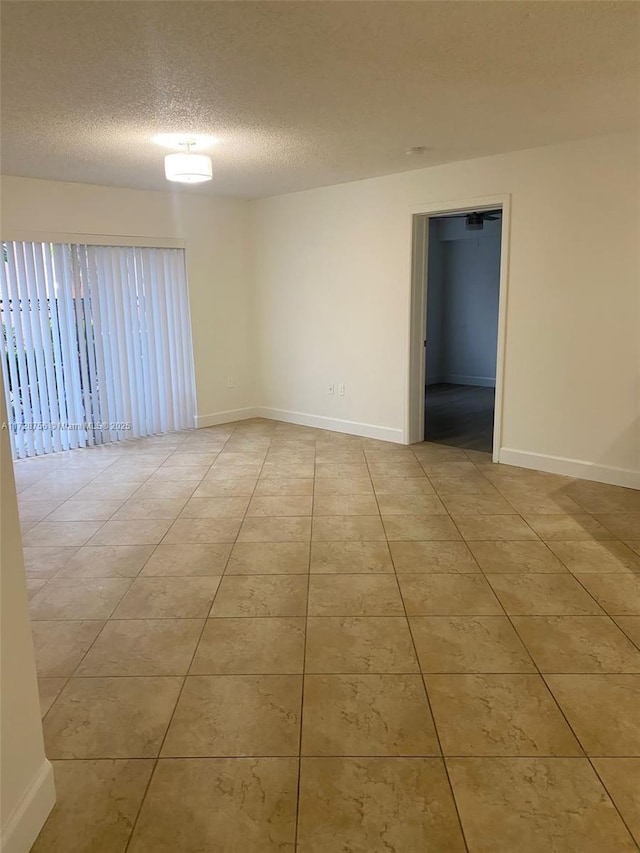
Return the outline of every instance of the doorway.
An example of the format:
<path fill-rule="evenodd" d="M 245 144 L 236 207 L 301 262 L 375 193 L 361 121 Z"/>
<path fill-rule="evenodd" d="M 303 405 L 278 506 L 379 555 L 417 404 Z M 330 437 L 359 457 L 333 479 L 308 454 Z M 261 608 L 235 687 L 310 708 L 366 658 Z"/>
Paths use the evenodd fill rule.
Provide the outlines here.
<path fill-rule="evenodd" d="M 426 441 L 492 453 L 493 460 L 498 461 L 501 436 L 502 388 L 506 315 L 509 196 L 476 200 L 476 204 L 424 207 L 421 212 L 413 214 L 413 247 L 410 368 L 407 435 L 409 443 Z"/>
<path fill-rule="evenodd" d="M 501 240 L 501 209 L 429 217 L 425 357 L 425 441 L 490 452 L 493 444 Z"/>

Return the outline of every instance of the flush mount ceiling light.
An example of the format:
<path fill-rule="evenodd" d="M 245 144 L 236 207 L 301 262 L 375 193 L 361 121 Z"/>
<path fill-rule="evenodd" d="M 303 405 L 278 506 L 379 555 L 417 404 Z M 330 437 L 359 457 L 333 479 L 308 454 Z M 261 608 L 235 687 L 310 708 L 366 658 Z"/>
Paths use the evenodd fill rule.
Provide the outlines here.
<path fill-rule="evenodd" d="M 209 148 L 218 143 L 219 139 L 215 136 L 196 133 L 183 132 L 181 133 L 166 133 L 158 134 L 152 137 L 152 141 L 159 146 L 175 151 L 181 149 L 188 140 L 192 151 L 197 152 Z"/>
<path fill-rule="evenodd" d="M 208 155 L 195 153 L 191 150 L 196 143 L 194 139 L 187 139 L 178 143 L 183 150 L 178 153 L 166 155 L 164 161 L 166 178 L 170 181 L 192 184 L 208 181 L 212 179 L 212 161 Z"/>

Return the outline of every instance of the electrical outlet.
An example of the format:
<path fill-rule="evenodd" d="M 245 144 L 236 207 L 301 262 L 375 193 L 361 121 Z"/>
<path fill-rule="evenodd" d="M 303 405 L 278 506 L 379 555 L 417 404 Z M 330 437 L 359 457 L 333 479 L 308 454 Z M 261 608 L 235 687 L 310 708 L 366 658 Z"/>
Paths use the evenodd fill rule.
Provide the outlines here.
<path fill-rule="evenodd" d="M 330 395 L 334 395 L 335 391 L 335 388 L 333 384 L 330 384 L 328 387 L 328 394 Z"/>
<path fill-rule="evenodd" d="M 344 396 L 345 392 L 345 386 L 343 383 L 339 383 L 337 387 L 337 391 L 338 395 L 343 396 Z"/>
<path fill-rule="evenodd" d="M 227 388 L 229 389 L 234 388 L 234 381 L 233 377 L 228 377 L 227 380 Z"/>

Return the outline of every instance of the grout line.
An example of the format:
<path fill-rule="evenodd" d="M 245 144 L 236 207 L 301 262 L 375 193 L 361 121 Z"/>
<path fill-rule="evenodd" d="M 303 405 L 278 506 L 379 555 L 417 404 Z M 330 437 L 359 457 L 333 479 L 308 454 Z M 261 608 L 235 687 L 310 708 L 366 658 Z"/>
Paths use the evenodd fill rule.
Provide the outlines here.
<path fill-rule="evenodd" d="M 616 618 L 628 618 L 628 614 L 626 617 L 619 614 L 616 616 L 610 616 L 610 617 L 616 626 L 629 640 L 634 646 L 636 648 L 640 651 L 640 635 L 638 639 L 634 639 L 628 629 L 623 628 L 616 620 Z"/>
<path fill-rule="evenodd" d="M 179 692 L 156 755 L 154 760 L 154 764 L 134 819 L 132 822 L 124 852 L 125 853 L 129 850 L 139 818 L 153 779 L 156 773 L 162 750 L 182 696 L 193 661 L 195 657 L 207 624 L 207 619 L 204 618 L 201 630 L 193 649 L 190 662 L 185 673 L 182 677 L 182 683 Z M 208 612 L 209 614 L 219 590 L 221 581 L 219 581 L 213 596 Z M 223 445 L 223 449 L 235 431 L 234 429 Z"/>
<path fill-rule="evenodd" d="M 114 621 L 128 622 L 137 621 L 190 621 L 202 619 L 258 619 L 305 618 L 303 613 L 279 615 L 240 615 L 208 616 L 200 615 L 178 616 L 144 616 L 87 618 L 50 618 L 30 619 L 34 623 L 49 622 Z M 484 613 L 450 612 L 430 612 L 410 613 L 408 618 L 480 618 L 484 619 L 504 618 L 504 614 Z M 320 619 L 349 618 L 385 619 L 394 618 L 404 618 L 399 614 L 375 614 L 344 612 L 333 612 L 325 614 L 309 614 L 309 618 Z M 605 618 L 608 614 L 584 614 L 575 616 L 564 613 L 551 613 L 549 614 L 512 614 L 516 618 L 563 618 L 574 619 L 594 617 Z M 315 575 L 323 578 L 348 576 L 377 578 L 391 577 L 391 573 L 370 573 L 351 575 Z M 302 573 L 283 575 L 229 575 L 229 577 L 282 577 L 301 578 L 306 576 Z M 171 580 L 210 579 L 214 576 L 183 576 Z M 460 577 L 460 575 L 440 575 L 448 577 Z M 433 577 L 433 575 L 419 575 L 419 577 Z"/>
<path fill-rule="evenodd" d="M 97 641 L 104 631 L 110 621 L 110 617 L 104 620 L 104 623 L 89 646 L 76 665 L 72 674 L 70 677 L 73 678 L 83 662 Z M 92 620 L 78 620 L 81 621 L 94 621 Z M 101 620 L 94 620 L 97 621 L 103 621 Z"/>
<path fill-rule="evenodd" d="M 585 762 L 585 756 L 565 754 L 557 755 L 542 755 L 538 753 L 529 753 L 520 755 L 484 753 L 469 754 L 465 753 L 444 755 L 434 752 L 371 755 L 364 753 L 307 753 L 302 758 L 317 760 L 327 759 L 331 760 L 354 759 L 379 760 L 383 761 L 394 760 L 398 761 L 430 759 L 434 761 L 445 762 L 450 759 L 485 760 L 499 759 L 515 760 L 572 761 Z M 298 758 L 297 752 L 277 754 L 230 754 L 226 753 L 206 754 L 201 753 L 195 754 L 174 755 L 163 757 L 161 762 L 192 760 L 244 759 L 250 761 L 257 759 L 268 759 L 273 760 Z M 137 761 L 155 761 L 155 759 L 143 756 L 103 755 L 89 759 L 65 758 L 52 757 L 53 761 L 87 761 L 91 760 L 102 761 L 110 760 Z M 627 759 L 637 760 L 635 756 L 619 756 L 599 755 L 592 758 L 596 761 L 602 759 Z"/>
<path fill-rule="evenodd" d="M 393 554 L 390 548 L 391 558 L 394 569 L 402 603 L 415 657 L 419 670 L 425 697 L 441 757 L 442 763 L 458 822 L 463 843 L 467 852 L 469 851 L 469 847 L 461 815 L 446 760 L 435 716 L 422 670 L 420 664 L 420 660 L 411 624 L 404 599 L 399 582 Z M 432 486 L 431 482 L 427 476 L 428 481 Z"/>
<path fill-rule="evenodd" d="M 294 851 L 298 851 L 299 843 L 299 819 L 302 773 L 302 745 L 304 714 L 304 705 L 306 674 L 306 658 L 308 631 L 309 609 L 311 570 L 311 551 L 313 535 L 313 518 L 311 521 L 310 540 L 308 544 L 307 581 L 307 590 L 305 612 L 304 635 L 302 665 L 301 690 L 298 753 L 298 768 L 294 838 Z M 315 490 L 317 463 L 317 447 L 314 443 L 314 466 L 311 503 L 313 508 L 315 501 Z"/>
<path fill-rule="evenodd" d="M 71 679 L 71 676 L 61 676 L 61 678 L 66 678 L 65 682 L 59 691 L 54 700 L 49 707 L 46 712 L 41 718 L 43 725 L 45 719 L 50 712 L 65 689 Z M 37 680 L 43 678 L 55 678 L 55 676 L 42 676 L 36 673 Z"/>
<path fill-rule="evenodd" d="M 619 809 L 613 796 L 594 763 L 594 758 L 597 760 L 605 756 L 587 756 L 591 769 L 601 784 L 614 808 L 618 814 L 629 835 L 631 842 L 634 843 L 637 848 L 640 849 L 640 844 L 637 843 L 634 835 L 623 814 Z"/>

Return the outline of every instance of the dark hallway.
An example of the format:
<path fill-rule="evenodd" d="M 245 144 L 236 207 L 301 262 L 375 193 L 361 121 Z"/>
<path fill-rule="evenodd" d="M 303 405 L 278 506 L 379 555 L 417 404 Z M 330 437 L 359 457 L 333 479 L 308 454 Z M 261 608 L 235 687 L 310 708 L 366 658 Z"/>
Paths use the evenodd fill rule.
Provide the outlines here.
<path fill-rule="evenodd" d="M 429 223 L 425 367 L 426 388 L 424 440 L 488 452 L 492 451 L 495 395 L 501 246 L 501 210 L 492 210 L 478 213 L 445 215 L 431 218 Z"/>
<path fill-rule="evenodd" d="M 441 383 L 429 386 L 425 404 L 425 440 L 468 449 L 491 452 L 493 439 L 494 402 L 495 388 L 476 386 Z"/>

